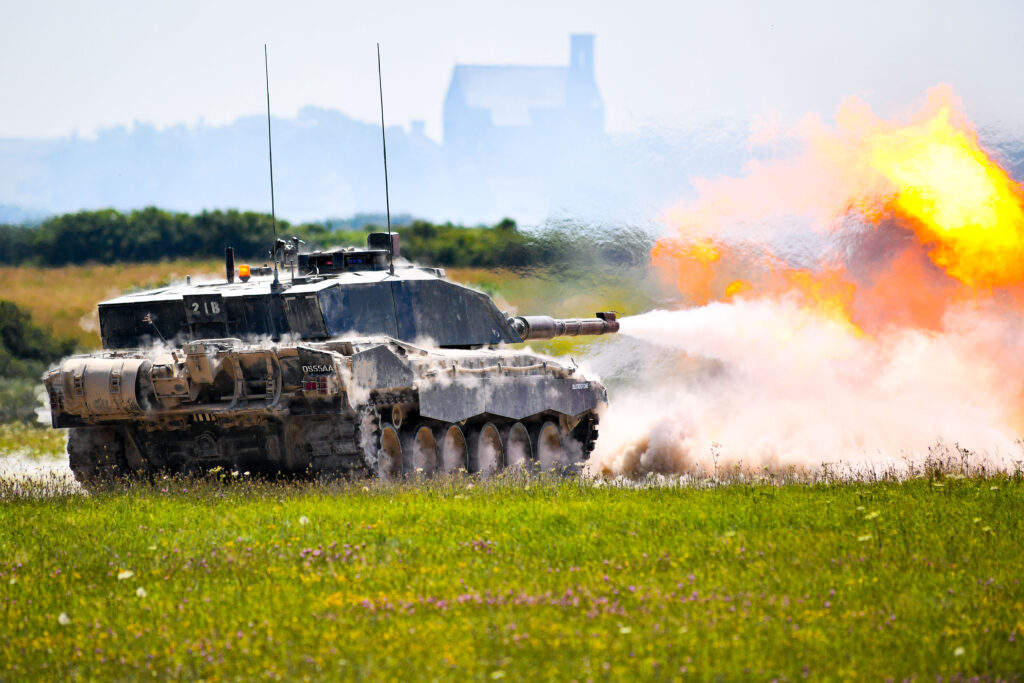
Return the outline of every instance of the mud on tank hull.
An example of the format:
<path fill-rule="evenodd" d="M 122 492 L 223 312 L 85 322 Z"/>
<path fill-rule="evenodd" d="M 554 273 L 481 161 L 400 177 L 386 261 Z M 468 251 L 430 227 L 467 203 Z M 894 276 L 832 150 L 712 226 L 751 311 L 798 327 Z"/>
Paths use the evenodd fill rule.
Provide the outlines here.
<path fill-rule="evenodd" d="M 79 481 L 136 473 L 207 471 L 215 467 L 271 474 L 321 474 L 391 478 L 461 471 L 486 475 L 512 467 L 570 470 L 586 459 L 597 438 L 598 414 L 608 399 L 603 386 L 582 376 L 577 369 L 523 352 L 511 350 L 429 350 L 388 338 L 252 346 L 235 339 L 194 340 L 171 352 L 110 351 L 69 358 L 45 377 L 54 427 L 69 427 L 69 463 Z"/>

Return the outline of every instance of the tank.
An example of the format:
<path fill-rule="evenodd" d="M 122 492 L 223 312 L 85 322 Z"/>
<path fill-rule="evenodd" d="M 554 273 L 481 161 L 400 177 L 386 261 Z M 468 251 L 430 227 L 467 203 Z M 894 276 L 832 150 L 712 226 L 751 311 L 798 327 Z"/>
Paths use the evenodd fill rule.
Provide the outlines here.
<path fill-rule="evenodd" d="M 103 351 L 68 358 L 44 376 L 54 428 L 68 428 L 69 465 L 80 482 L 130 474 L 203 472 L 218 467 L 241 472 L 293 475 L 375 476 L 388 479 L 462 471 L 487 476 L 509 467 L 571 472 L 593 450 L 598 434 L 598 416 L 608 400 L 605 388 L 574 366 L 511 345 L 559 336 L 606 334 L 619 330 L 614 312 L 575 320 L 504 314 L 487 295 L 447 280 L 442 269 L 415 266 L 400 259 L 397 234 L 370 233 L 366 247 L 297 254 L 298 243 L 277 245 L 283 268 L 237 266 L 228 248 L 224 281 L 184 284 L 127 294 L 98 304 Z"/>

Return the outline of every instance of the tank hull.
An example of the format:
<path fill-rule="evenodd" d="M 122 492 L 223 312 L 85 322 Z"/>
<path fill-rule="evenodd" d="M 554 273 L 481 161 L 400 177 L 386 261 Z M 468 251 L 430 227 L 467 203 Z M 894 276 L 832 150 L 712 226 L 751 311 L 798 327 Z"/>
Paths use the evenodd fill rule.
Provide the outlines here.
<path fill-rule="evenodd" d="M 314 343 L 248 344 L 236 339 L 192 340 L 173 350 L 117 350 L 69 358 L 45 377 L 54 427 L 69 427 L 69 460 L 76 477 L 85 482 L 117 475 L 207 471 L 216 467 L 265 474 L 403 477 L 461 471 L 486 475 L 511 467 L 571 470 L 586 458 L 596 441 L 598 415 L 608 400 L 603 386 L 562 363 L 511 349 L 426 349 L 388 337 Z"/>

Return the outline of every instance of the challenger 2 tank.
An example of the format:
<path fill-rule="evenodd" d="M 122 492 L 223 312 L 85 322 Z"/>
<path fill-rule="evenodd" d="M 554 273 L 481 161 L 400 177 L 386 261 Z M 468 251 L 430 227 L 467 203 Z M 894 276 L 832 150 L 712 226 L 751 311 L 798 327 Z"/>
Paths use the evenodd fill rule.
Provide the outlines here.
<path fill-rule="evenodd" d="M 224 281 L 171 286 L 128 294 L 98 304 L 103 351 L 68 358 L 44 377 L 54 428 L 68 428 L 69 464 L 79 481 L 138 473 L 206 471 L 215 467 L 272 474 L 335 474 L 389 478 L 461 471 L 486 476 L 504 468 L 572 469 L 595 447 L 599 412 L 608 400 L 605 388 L 570 365 L 508 345 L 563 335 L 604 334 L 618 331 L 614 313 L 599 313 L 594 319 L 560 320 L 544 316 L 507 316 L 486 295 L 445 279 L 443 270 L 398 262 L 398 235 L 371 233 L 366 249 L 349 248 L 300 254 L 294 244 L 278 278 L 277 268 L 236 266 L 229 248 Z"/>

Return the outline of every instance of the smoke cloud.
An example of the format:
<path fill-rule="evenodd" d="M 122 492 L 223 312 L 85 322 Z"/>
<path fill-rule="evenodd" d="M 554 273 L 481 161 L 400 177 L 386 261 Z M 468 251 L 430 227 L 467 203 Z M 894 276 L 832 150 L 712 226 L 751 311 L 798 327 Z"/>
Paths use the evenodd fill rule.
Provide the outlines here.
<path fill-rule="evenodd" d="M 1016 444 L 1023 362 L 1007 351 L 1021 342 L 1021 317 L 998 315 L 987 309 L 961 309 L 949 312 L 943 332 L 893 326 L 877 337 L 867 338 L 802 306 L 794 296 L 780 299 L 739 300 L 680 311 L 657 311 L 623 319 L 621 333 L 629 337 L 593 361 L 616 374 L 657 348 L 683 352 L 681 357 L 655 353 L 656 363 L 676 362 L 678 371 L 641 389 L 621 386 L 612 396 L 613 409 L 602 419 L 600 440 L 591 460 L 591 470 L 605 475 L 710 472 L 717 466 L 726 467 L 815 470 L 828 463 L 856 471 L 897 468 L 923 461 L 937 444 L 973 450 L 974 464 L 1006 467 L 1020 451 Z M 613 355 L 619 368 L 608 363 Z"/>

